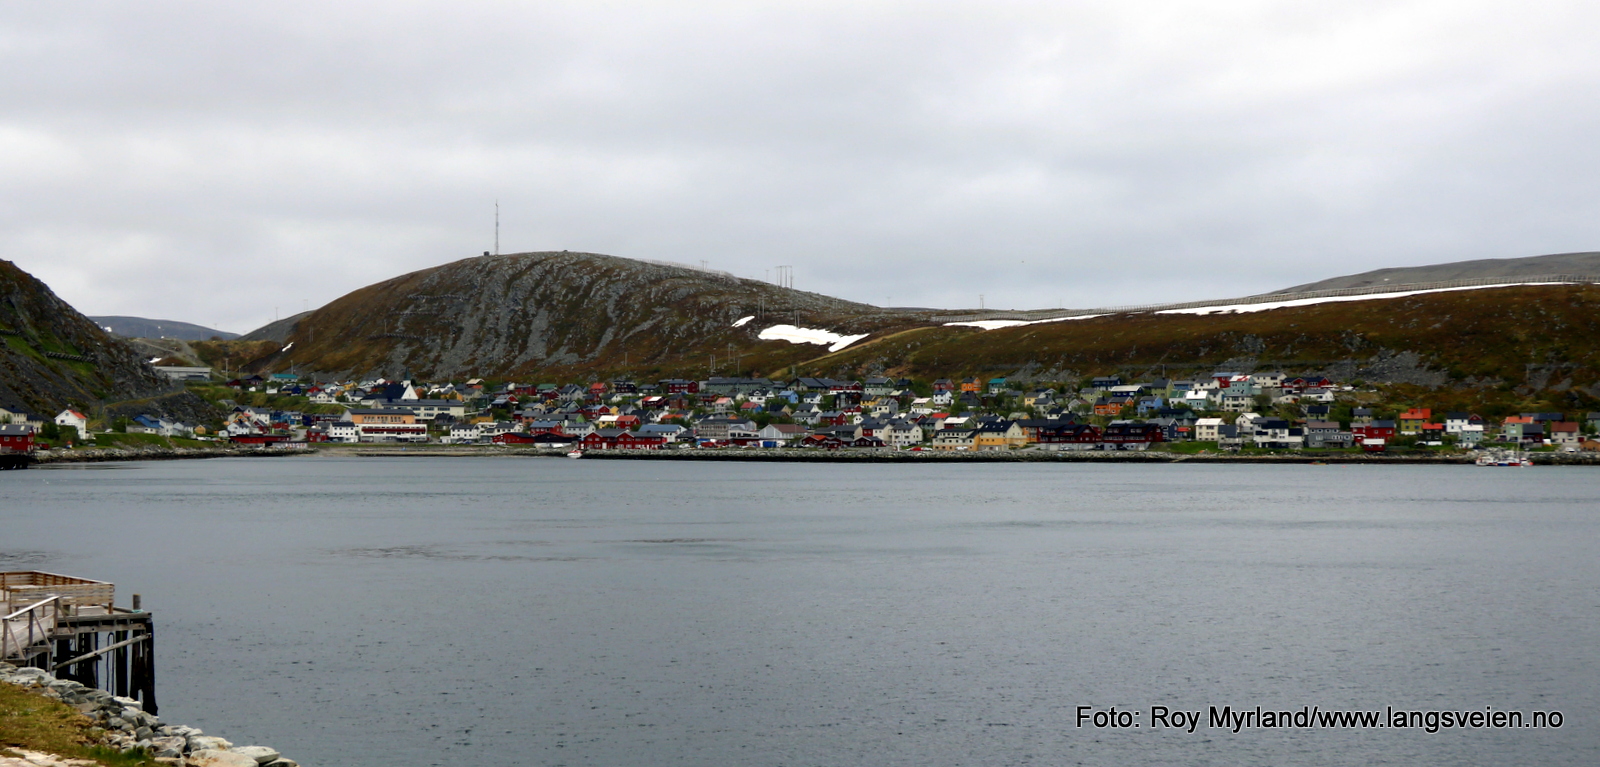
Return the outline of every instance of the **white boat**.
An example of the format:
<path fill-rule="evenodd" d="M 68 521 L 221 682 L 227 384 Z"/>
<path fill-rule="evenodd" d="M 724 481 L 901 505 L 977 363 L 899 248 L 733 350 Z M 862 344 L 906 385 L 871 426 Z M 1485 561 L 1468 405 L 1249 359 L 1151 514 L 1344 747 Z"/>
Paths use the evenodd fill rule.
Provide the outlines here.
<path fill-rule="evenodd" d="M 566 452 L 566 457 L 575 459 L 583 457 L 583 453 L 580 449 L 575 449 L 567 453 Z"/>
<path fill-rule="evenodd" d="M 1516 451 L 1491 451 L 1478 456 L 1475 462 L 1477 466 L 1504 466 L 1529 467 L 1533 465 L 1531 459 L 1521 455 Z"/>

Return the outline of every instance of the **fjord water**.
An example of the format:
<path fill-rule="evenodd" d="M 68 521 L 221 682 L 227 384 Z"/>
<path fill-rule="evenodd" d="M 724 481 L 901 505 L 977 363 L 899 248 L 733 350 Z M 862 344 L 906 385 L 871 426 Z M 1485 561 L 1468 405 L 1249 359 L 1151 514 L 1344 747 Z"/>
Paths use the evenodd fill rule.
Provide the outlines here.
<path fill-rule="evenodd" d="M 157 617 L 158 692 L 163 718 L 244 743 L 270 744 L 307 765 L 429 765 L 1600 764 L 1600 556 L 1600 470 L 1401 466 L 857 465 L 420 458 L 281 458 L 48 467 L 3 475 L 0 568 L 48 570 L 115 581 L 121 602 L 137 591 Z M 1149 708 L 1207 711 L 1207 707 L 1563 711 L 1561 729 L 1394 730 L 1266 729 L 1151 729 Z M 1078 705 L 1141 711 L 1139 729 L 1076 727 Z"/>

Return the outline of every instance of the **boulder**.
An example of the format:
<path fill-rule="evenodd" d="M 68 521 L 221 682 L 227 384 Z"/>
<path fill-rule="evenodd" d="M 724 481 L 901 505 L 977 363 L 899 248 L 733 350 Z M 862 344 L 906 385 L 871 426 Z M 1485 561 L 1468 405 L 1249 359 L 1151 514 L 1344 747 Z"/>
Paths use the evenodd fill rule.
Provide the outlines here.
<path fill-rule="evenodd" d="M 258 764 L 263 765 L 273 762 L 279 759 L 281 755 L 278 751 L 268 747 L 262 746 L 244 746 L 231 749 L 235 753 L 240 753 L 248 755 L 254 758 Z"/>
<path fill-rule="evenodd" d="M 247 755 L 226 750 L 214 749 L 205 749 L 190 753 L 185 760 L 188 767 L 258 767 L 258 762 L 253 758 Z"/>
<path fill-rule="evenodd" d="M 190 736 L 187 740 L 188 749 L 192 752 L 196 752 L 206 750 L 226 750 L 232 748 L 232 743 L 220 737 L 204 736 Z"/>
<path fill-rule="evenodd" d="M 158 737 L 151 740 L 153 755 L 157 758 L 174 758 L 182 756 L 186 743 L 186 739 L 182 737 Z"/>

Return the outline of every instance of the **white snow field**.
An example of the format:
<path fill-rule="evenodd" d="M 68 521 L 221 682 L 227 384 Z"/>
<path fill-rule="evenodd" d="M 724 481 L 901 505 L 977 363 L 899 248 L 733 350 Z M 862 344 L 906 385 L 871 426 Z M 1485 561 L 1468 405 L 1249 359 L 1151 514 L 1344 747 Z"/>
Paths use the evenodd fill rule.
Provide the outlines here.
<path fill-rule="evenodd" d="M 791 325 L 776 325 L 763 329 L 757 337 L 764 340 L 783 340 L 798 344 L 803 343 L 828 346 L 829 352 L 837 352 L 864 338 L 870 334 L 842 335 L 825 330 L 804 328 Z"/>
<path fill-rule="evenodd" d="M 1344 296 L 1333 296 L 1243 304 L 1231 304 L 1177 309 L 1159 310 L 1155 314 L 1181 314 L 1204 315 L 1220 313 L 1249 313 L 1281 308 L 1305 306 L 1323 303 L 1390 299 L 1424 294 L 1534 285 L 1574 284 L 1564 283 L 1541 282 L 1537 283 L 1514 283 L 1487 285 L 1466 286 Z"/>
<path fill-rule="evenodd" d="M 986 330 L 1029 325 L 1089 319 L 1104 316 L 1106 314 L 1089 314 L 1030 321 L 1018 320 L 985 320 L 943 323 L 944 326 L 965 326 L 976 327 Z"/>

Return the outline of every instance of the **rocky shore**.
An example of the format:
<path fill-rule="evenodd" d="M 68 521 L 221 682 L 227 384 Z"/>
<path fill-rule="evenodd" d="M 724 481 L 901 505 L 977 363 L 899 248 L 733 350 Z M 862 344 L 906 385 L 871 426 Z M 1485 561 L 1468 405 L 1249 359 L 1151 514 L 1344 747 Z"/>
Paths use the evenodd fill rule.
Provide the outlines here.
<path fill-rule="evenodd" d="M 1477 456 L 1470 453 L 1336 453 L 1290 452 L 1264 454 L 1224 452 L 1189 454 L 1159 450 L 1141 451 L 1051 451 L 1035 449 L 996 451 L 916 451 L 858 449 L 836 450 L 790 448 L 764 449 L 721 448 L 717 449 L 614 450 L 584 451 L 583 459 L 634 460 L 868 463 L 1126 463 L 1155 464 L 1186 463 L 1254 464 L 1471 465 Z M 293 449 L 245 447 L 151 449 L 104 449 L 40 452 L 35 458 L 36 463 L 65 463 L 145 460 L 167 460 L 233 457 L 274 457 L 316 455 L 366 457 L 565 457 L 570 449 L 524 448 L 490 445 L 411 445 L 321 444 L 306 448 Z M 1537 465 L 1574 466 L 1600 466 L 1600 453 L 1525 453 Z"/>
<path fill-rule="evenodd" d="M 585 451 L 583 460 L 637 460 L 866 463 L 1122 463 L 1159 464 L 1186 463 L 1309 465 L 1315 464 L 1370 465 L 1472 465 L 1476 459 L 1472 454 L 1436 454 L 1294 453 L 1258 454 L 1220 453 L 1186 454 L 1162 451 L 1050 451 L 1034 449 L 999 451 L 906 451 L 892 450 L 750 449 L 726 448 L 708 450 L 694 449 Z M 346 454 L 368 457 L 564 456 L 567 451 L 464 446 L 458 447 L 418 447 L 405 450 L 350 450 Z M 1534 453 L 1529 455 L 1536 465 L 1600 466 L 1600 453 Z"/>
<path fill-rule="evenodd" d="M 159 762 L 177 767 L 299 767 L 297 762 L 282 757 L 277 750 L 263 746 L 235 746 L 223 738 L 206 735 L 197 728 L 164 724 L 156 717 L 143 711 L 140 702 L 72 681 L 57 679 L 44 670 L 0 663 L 0 682 L 38 690 L 43 696 L 62 701 L 91 719 L 104 731 L 104 745 L 123 752 L 144 748 Z M 48 755 L 38 759 L 26 755 L 20 764 L 59 764 L 70 763 Z"/>
<path fill-rule="evenodd" d="M 309 454 L 310 450 L 303 448 L 290 449 L 230 446 L 211 448 L 98 448 L 78 450 L 60 450 L 40 451 L 34 454 L 33 461 L 38 464 L 63 463 L 83 463 L 148 460 L 173 460 L 233 457 L 275 457 Z"/>

